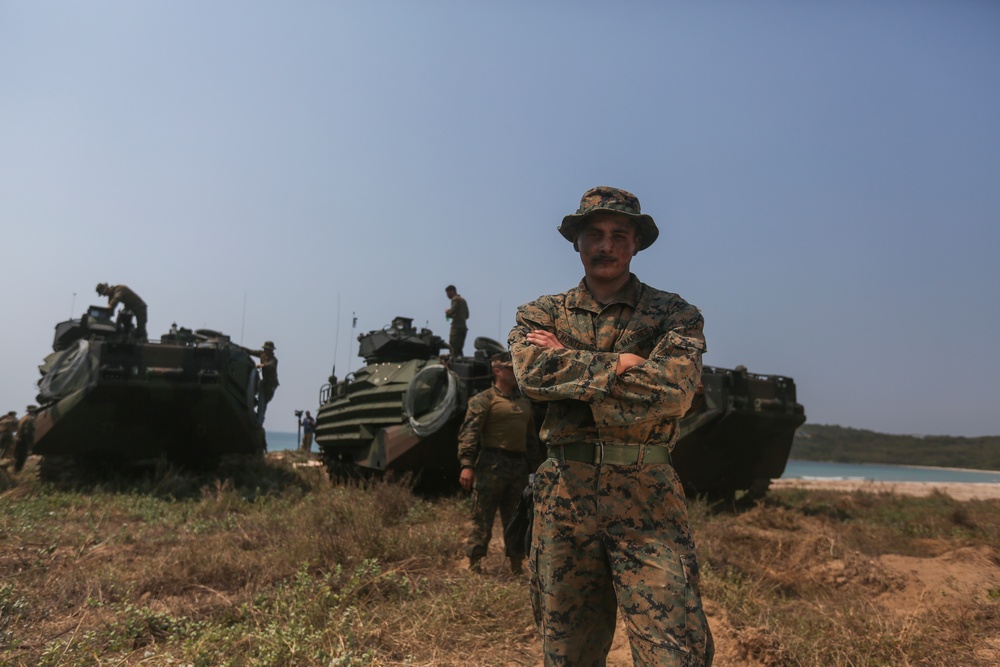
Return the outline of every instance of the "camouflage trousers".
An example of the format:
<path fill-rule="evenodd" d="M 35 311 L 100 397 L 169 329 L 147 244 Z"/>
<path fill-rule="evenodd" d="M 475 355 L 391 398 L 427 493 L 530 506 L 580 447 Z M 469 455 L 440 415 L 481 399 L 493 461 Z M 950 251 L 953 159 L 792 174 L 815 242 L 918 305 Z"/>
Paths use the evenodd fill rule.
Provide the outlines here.
<path fill-rule="evenodd" d="M 712 664 L 714 645 L 700 598 L 698 566 L 682 488 L 674 469 L 668 464 L 626 465 L 594 465 L 576 462 L 562 462 L 549 458 L 538 468 L 534 481 L 534 525 L 529 562 L 532 605 L 542 637 L 545 666 L 603 666 L 611 646 L 616 622 L 616 610 L 622 614 L 629 637 L 634 666 L 704 667 Z"/>
<path fill-rule="evenodd" d="M 498 508 L 503 525 L 507 526 L 513 517 L 522 493 L 528 481 L 528 465 L 524 456 L 517 457 L 506 455 L 485 447 L 480 455 L 475 468 L 475 481 L 473 495 L 472 530 L 466 545 L 466 553 L 469 558 L 477 559 L 485 556 L 491 539 L 493 526 Z M 505 544 L 505 552 L 508 557 L 523 558 L 523 544 Z"/>

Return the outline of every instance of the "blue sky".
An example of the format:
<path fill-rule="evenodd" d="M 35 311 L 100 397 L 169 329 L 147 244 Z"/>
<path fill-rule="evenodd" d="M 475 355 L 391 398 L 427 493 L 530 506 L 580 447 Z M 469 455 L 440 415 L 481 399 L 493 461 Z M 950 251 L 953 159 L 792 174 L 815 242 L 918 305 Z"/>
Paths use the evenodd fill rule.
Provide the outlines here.
<path fill-rule="evenodd" d="M 707 364 L 794 377 L 810 421 L 890 432 L 977 436 L 1000 434 L 999 271 L 993 256 L 1000 247 L 1000 5 L 992 2 L 422 2 L 117 2 L 53 3 L 8 0 L 0 4 L 0 212 L 6 253 L 0 265 L 6 299 L 0 408 L 20 410 L 34 400 L 37 366 L 50 349 L 53 326 L 99 301 L 96 282 L 128 283 L 149 303 L 151 336 L 178 325 L 221 330 L 249 346 L 276 341 L 281 385 L 268 411 L 269 429 L 295 430 L 294 409 L 312 409 L 334 363 L 339 376 L 358 367 L 356 336 L 403 315 L 446 336 L 444 285 L 455 283 L 471 305 L 470 335 L 505 339 L 518 304 L 574 286 L 583 275 L 579 258 L 555 230 L 586 189 L 602 183 L 632 190 L 662 230 L 658 242 L 635 258 L 632 269 L 645 283 L 679 293 L 702 310 L 706 318 Z"/>

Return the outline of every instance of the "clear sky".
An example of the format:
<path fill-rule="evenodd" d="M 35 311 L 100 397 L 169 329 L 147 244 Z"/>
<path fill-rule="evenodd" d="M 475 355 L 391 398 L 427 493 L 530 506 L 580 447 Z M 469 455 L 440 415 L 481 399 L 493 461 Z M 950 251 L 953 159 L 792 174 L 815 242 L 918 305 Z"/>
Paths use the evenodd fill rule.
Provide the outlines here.
<path fill-rule="evenodd" d="M 577 255 L 555 229 L 586 189 L 602 183 L 632 190 L 660 227 L 660 240 L 633 260 L 633 271 L 646 283 L 680 294 L 703 310 L 709 347 L 705 364 L 794 377 L 809 421 L 896 433 L 1000 435 L 1000 274 L 995 257 L 1000 247 L 1000 3 L 986 1 L 694 2 L 237 1 L 55 2 L 4 0 L 0 4 L 0 217 L 4 308 L 0 410 L 21 410 L 35 398 L 38 365 L 50 350 L 53 327 L 97 302 L 96 282 L 127 283 L 148 302 L 151 337 L 178 325 L 221 330 L 247 346 L 276 342 L 281 385 L 267 413 L 270 430 L 295 430 L 294 409 L 313 409 L 334 363 L 340 376 L 359 366 L 356 336 L 403 315 L 447 338 L 445 285 L 455 283 L 471 305 L 470 335 L 505 339 L 518 304 L 574 286 L 584 274 Z"/>

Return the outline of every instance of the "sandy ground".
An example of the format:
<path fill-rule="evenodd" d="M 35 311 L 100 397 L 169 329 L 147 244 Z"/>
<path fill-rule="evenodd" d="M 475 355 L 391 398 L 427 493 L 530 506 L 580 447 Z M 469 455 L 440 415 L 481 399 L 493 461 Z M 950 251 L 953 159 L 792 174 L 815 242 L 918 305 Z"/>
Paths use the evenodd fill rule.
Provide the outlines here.
<path fill-rule="evenodd" d="M 885 482 L 865 480 L 822 480 L 779 479 L 771 481 L 771 489 L 798 488 L 820 490 L 851 491 L 864 491 L 872 493 L 890 493 L 913 496 L 925 496 L 935 492 L 941 492 L 959 501 L 1000 499 L 1000 483 L 961 483 L 939 482 Z"/>

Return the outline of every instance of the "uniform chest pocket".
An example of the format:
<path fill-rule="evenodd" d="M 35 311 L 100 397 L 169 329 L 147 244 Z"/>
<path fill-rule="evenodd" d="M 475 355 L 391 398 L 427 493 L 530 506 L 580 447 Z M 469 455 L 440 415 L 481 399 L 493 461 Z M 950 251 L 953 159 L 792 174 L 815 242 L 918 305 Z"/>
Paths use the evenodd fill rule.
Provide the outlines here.
<path fill-rule="evenodd" d="M 619 353 L 634 353 L 647 358 L 654 347 L 661 333 L 656 327 L 647 327 L 629 333 L 622 337 L 615 347 L 615 351 Z"/>

